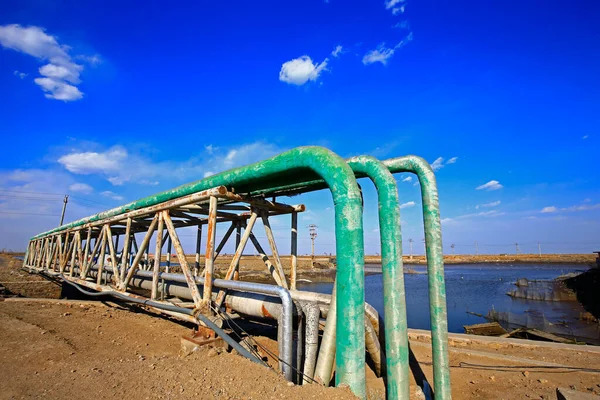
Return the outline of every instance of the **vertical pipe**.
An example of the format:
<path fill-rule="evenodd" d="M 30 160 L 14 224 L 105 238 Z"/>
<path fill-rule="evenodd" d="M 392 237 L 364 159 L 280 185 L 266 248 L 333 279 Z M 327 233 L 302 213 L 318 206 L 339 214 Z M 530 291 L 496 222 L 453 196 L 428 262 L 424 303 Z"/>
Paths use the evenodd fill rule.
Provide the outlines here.
<path fill-rule="evenodd" d="M 296 290 L 297 278 L 297 225 L 297 212 L 292 212 L 291 219 L 291 251 L 290 284 L 291 290 Z"/>
<path fill-rule="evenodd" d="M 334 282 L 331 298 L 330 306 L 327 315 L 326 323 L 322 338 L 321 344 L 314 375 L 314 379 L 322 385 L 328 386 L 331 380 L 332 376 L 336 352 L 336 332 L 337 304 L 336 285 Z"/>
<path fill-rule="evenodd" d="M 102 284 L 102 280 L 104 264 L 106 247 L 106 240 L 107 238 L 105 229 L 103 229 L 103 233 L 102 238 L 100 250 L 100 256 L 98 260 L 98 269 L 97 284 L 100 285 Z"/>
<path fill-rule="evenodd" d="M 87 268 L 88 262 L 88 258 L 91 242 L 90 244 L 91 240 L 92 229 L 90 226 L 87 231 L 86 242 L 84 250 L 83 258 L 84 259 L 80 261 L 81 268 L 80 269 L 80 275 Z"/>
<path fill-rule="evenodd" d="M 218 200 L 216 196 L 211 196 L 209 202 L 209 209 L 207 229 L 207 238 L 205 258 L 205 270 L 203 294 L 203 302 L 205 305 L 210 304 L 212 293 L 212 284 L 214 269 L 215 243 L 216 237 L 216 228 L 217 206 Z"/>
<path fill-rule="evenodd" d="M 317 358 L 319 331 L 319 325 L 320 309 L 317 303 L 304 303 L 302 306 L 305 316 L 305 359 L 303 369 L 304 379 L 303 384 L 312 382 L 312 379 L 314 375 Z"/>
<path fill-rule="evenodd" d="M 448 338 L 446 297 L 440 215 L 437 185 L 435 175 L 431 167 L 424 159 L 414 156 L 408 156 L 382 161 L 392 173 L 408 172 L 416 174 L 420 182 L 426 243 L 426 251 L 428 271 L 430 309 L 433 361 L 434 388 L 436 399 L 446 400 L 451 398 L 450 372 L 448 354 Z"/>
<path fill-rule="evenodd" d="M 165 270 L 168 274 L 169 273 L 171 262 L 172 242 L 172 240 L 170 236 L 167 239 L 167 247 L 166 262 L 166 266 Z"/>
<path fill-rule="evenodd" d="M 162 244 L 163 226 L 164 223 L 162 213 L 159 213 L 158 218 L 158 225 L 156 241 L 155 255 L 152 284 L 151 296 L 152 300 L 157 298 L 158 290 L 158 275 L 160 271 L 161 255 Z"/>
<path fill-rule="evenodd" d="M 195 262 L 194 272 L 194 276 L 197 276 L 199 272 L 199 264 L 200 254 L 201 244 L 202 228 L 202 224 L 199 224 L 197 227 L 196 249 Z"/>
<path fill-rule="evenodd" d="M 377 189 L 378 199 L 378 209 L 382 262 L 382 269 L 385 327 L 385 344 L 387 375 L 387 398 L 392 399 L 402 399 L 410 397 L 410 387 L 408 334 L 404 280 L 402 257 L 402 241 L 398 192 L 396 181 L 386 166 L 373 157 L 361 156 L 347 160 L 348 164 L 355 173 L 367 175 L 372 181 Z M 375 353 L 374 344 L 371 340 L 371 350 Z M 373 356 L 376 364 L 378 355 Z"/>
<path fill-rule="evenodd" d="M 124 247 L 122 252 L 121 261 L 121 283 L 125 278 L 126 271 L 129 264 L 129 258 L 131 239 L 131 233 L 132 217 L 127 218 L 125 237 L 124 242 Z"/>

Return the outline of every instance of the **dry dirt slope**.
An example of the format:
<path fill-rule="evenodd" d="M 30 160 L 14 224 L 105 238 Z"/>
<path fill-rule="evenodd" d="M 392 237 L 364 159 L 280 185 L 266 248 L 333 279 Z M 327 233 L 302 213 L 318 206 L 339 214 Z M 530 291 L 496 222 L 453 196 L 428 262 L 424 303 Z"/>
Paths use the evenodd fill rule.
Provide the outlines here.
<path fill-rule="evenodd" d="M 274 398 L 302 399 L 306 398 L 351 399 L 352 395 L 347 389 L 325 388 L 314 385 L 303 387 L 289 387 L 284 379 L 265 367 L 258 366 L 239 356 L 227 353 L 216 355 L 204 350 L 186 357 L 179 357 L 180 336 L 189 333 L 189 328 L 172 321 L 143 313 L 136 313 L 118 306 L 79 304 L 66 304 L 4 301 L 0 303 L 0 374 L 2 381 L 0 398 L 10 399 L 59 398 L 85 399 L 94 398 L 168 399 L 172 398 L 191 399 L 257 399 Z"/>

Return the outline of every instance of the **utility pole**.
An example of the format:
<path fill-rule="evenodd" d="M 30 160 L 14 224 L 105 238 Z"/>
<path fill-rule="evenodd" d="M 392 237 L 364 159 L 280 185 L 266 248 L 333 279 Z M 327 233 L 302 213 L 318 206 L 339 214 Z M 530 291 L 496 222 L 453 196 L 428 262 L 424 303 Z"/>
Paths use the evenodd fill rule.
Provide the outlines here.
<path fill-rule="evenodd" d="M 453 256 L 455 253 L 455 249 L 454 251 L 455 247 L 455 244 L 451 244 L 452 254 Z"/>
<path fill-rule="evenodd" d="M 68 195 L 65 195 L 63 202 L 64 202 L 62 210 L 61 219 L 60 217 L 60 222 L 59 226 L 62 226 L 63 224 L 66 208 L 68 201 Z"/>
<path fill-rule="evenodd" d="M 478 255 L 479 254 L 478 247 L 478 241 L 475 241 L 475 247 L 476 253 L 474 254 Z"/>
<path fill-rule="evenodd" d="M 519 247 L 518 243 L 515 243 L 516 249 L 516 254 L 519 254 Z"/>
<path fill-rule="evenodd" d="M 413 258 L 413 251 L 412 246 L 413 240 L 411 237 L 409 240 L 410 254 L 410 258 L 408 259 L 412 260 Z"/>
<path fill-rule="evenodd" d="M 317 229 L 319 227 L 315 224 L 311 224 L 309 225 L 308 225 L 310 237 L 311 239 L 311 260 L 314 265 L 315 244 L 315 240 L 317 236 Z"/>
<path fill-rule="evenodd" d="M 538 247 L 539 257 L 541 258 L 542 256 L 541 245 L 539 241 L 538 243 Z"/>

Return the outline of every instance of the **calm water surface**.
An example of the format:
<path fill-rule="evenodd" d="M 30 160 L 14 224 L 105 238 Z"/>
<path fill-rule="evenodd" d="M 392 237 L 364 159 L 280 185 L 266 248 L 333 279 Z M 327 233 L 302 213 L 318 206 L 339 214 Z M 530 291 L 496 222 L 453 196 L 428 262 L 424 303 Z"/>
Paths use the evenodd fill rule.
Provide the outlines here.
<path fill-rule="evenodd" d="M 510 313 L 517 316 L 541 315 L 543 319 L 552 323 L 567 320 L 572 324 L 578 323 L 575 319 L 583 309 L 578 302 L 550 302 L 514 299 L 505 294 L 515 288 L 514 284 L 518 278 L 545 280 L 553 279 L 563 274 L 586 270 L 587 266 L 577 265 L 513 265 L 471 264 L 469 265 L 447 265 L 445 269 L 448 315 L 448 327 L 450 332 L 464 333 L 463 325 L 488 322 L 484 319 L 467 313 L 469 311 L 485 315 L 493 308 L 497 311 Z M 405 280 L 408 322 L 409 328 L 430 329 L 427 274 L 405 274 Z M 383 294 L 382 276 L 378 274 L 365 277 L 365 291 L 366 301 L 376 308 L 383 316 Z M 301 289 L 331 294 L 333 283 L 316 283 L 314 284 L 301 284 Z M 426 272 L 426 266 L 408 266 L 420 272 Z"/>

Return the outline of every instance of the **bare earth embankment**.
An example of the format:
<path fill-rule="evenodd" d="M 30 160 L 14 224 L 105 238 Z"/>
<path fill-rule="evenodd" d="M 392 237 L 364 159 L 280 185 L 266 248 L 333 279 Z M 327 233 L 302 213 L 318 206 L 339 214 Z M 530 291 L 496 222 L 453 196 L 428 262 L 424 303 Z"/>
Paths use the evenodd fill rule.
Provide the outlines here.
<path fill-rule="evenodd" d="M 0 375 L 2 379 L 1 399 L 65 398 L 98 398 L 165 399 L 169 398 L 220 399 L 353 399 L 348 389 L 319 387 L 315 385 L 291 386 L 273 370 L 258 366 L 237 355 L 204 349 L 187 356 L 180 355 L 180 338 L 190 333 L 191 327 L 140 309 L 112 303 L 47 300 L 9 299 L 0 302 Z M 554 399 L 556 387 L 570 387 L 589 394 L 600 394 L 600 348 L 588 346 L 567 346 L 509 339 L 497 340 L 466 335 L 450 335 L 450 359 L 453 399 L 515 399 L 519 398 Z M 432 382 L 431 353 L 427 331 L 410 331 L 411 347 L 417 362 L 413 364 L 413 373 Z M 0 276 L 17 279 L 20 263 L 0 256 Z M 383 399 L 383 382 L 370 373 L 368 380 L 370 399 Z M 26 275 L 18 276 L 20 281 L 37 281 L 40 277 Z M 412 398 L 418 398 L 414 377 L 411 386 Z M 491 366 L 485 368 L 464 363 Z"/>

